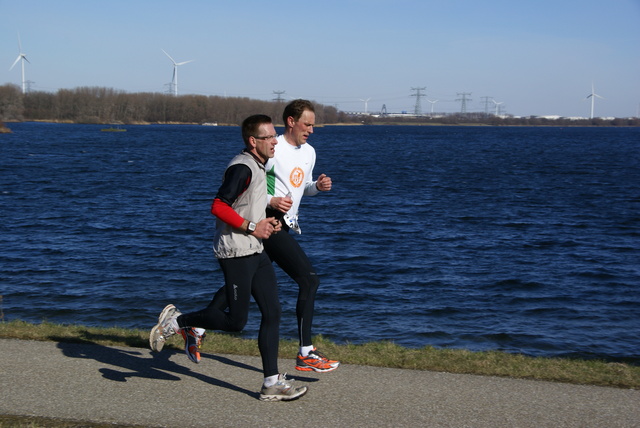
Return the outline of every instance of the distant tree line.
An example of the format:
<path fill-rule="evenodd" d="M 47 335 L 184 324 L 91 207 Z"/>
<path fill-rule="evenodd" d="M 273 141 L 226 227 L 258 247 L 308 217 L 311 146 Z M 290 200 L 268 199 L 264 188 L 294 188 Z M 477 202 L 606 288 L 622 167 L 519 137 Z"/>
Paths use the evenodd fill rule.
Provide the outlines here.
<path fill-rule="evenodd" d="M 193 95 L 174 95 L 158 93 L 132 93 L 104 87 L 80 87 L 73 89 L 61 89 L 54 93 L 38 91 L 23 94 L 17 85 L 7 84 L 0 87 L 0 122 L 25 121 L 40 121 L 99 124 L 187 123 L 191 124 L 214 123 L 222 125 L 238 125 L 247 116 L 258 113 L 267 114 L 278 124 L 282 125 L 281 117 L 285 102 L 256 100 L 248 98 Z M 314 102 L 316 109 L 316 124 L 352 123 L 371 124 L 402 124 L 411 125 L 430 124 L 453 125 L 468 124 L 502 126 L 640 126 L 640 118 L 626 118 L 604 119 L 600 118 L 576 120 L 567 118 L 551 119 L 539 117 L 513 118 L 481 113 L 449 114 L 436 117 L 407 115 L 379 116 L 350 114 L 343 112 L 332 106 L 326 106 Z"/>
<path fill-rule="evenodd" d="M 80 87 L 73 89 L 61 89 L 54 93 L 48 92 L 30 92 L 24 95 L 16 84 L 0 86 L 0 120 L 8 121 L 43 121 L 97 124 L 113 123 L 132 124 L 159 123 L 217 123 L 221 125 L 238 125 L 249 115 L 260 113 L 270 115 L 277 124 L 281 124 L 281 117 L 286 102 L 264 101 L 247 98 L 193 95 L 183 95 L 179 96 L 157 93 L 131 93 L 103 87 Z M 340 112 L 334 107 L 315 103 L 317 123 L 334 123 L 351 119 L 345 114 Z"/>
<path fill-rule="evenodd" d="M 388 123 L 392 124 L 421 125 L 478 125 L 501 126 L 561 126 L 565 127 L 574 126 L 640 126 L 640 118 L 614 118 L 610 119 L 598 118 L 589 119 L 561 118 L 553 119 L 533 116 L 525 117 L 496 116 L 491 114 L 479 113 L 455 113 L 453 114 L 440 115 L 432 117 L 424 115 L 418 117 L 411 115 L 404 117 L 392 116 L 394 117 L 375 117 L 359 116 L 360 121 L 365 124 L 381 124 Z"/>

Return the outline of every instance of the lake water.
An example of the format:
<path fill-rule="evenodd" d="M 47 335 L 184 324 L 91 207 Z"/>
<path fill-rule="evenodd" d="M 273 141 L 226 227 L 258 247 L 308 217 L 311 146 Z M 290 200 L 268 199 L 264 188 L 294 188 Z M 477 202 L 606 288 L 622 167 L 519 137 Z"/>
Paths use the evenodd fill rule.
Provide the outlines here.
<path fill-rule="evenodd" d="M 640 128 L 503 128 L 489 127 L 329 126 L 318 128 L 310 140 L 319 155 L 314 175 L 325 173 L 333 179 L 333 191 L 302 200 L 300 241 L 321 276 L 313 331 L 339 343 L 390 340 L 407 347 L 435 346 L 475 350 L 496 350 L 538 356 L 571 356 L 640 362 Z M 227 161 L 242 148 L 239 128 L 192 126 L 127 126 L 127 132 L 100 133 L 101 126 L 22 123 L 9 125 L 14 132 L 0 136 L 0 308 L 3 319 L 151 329 L 160 310 L 169 302 L 188 312 L 205 306 L 224 279 L 211 250 L 214 222 L 209 210 Z M 297 287 L 277 268 L 283 305 L 282 338 L 296 338 L 295 305 Z M 255 338 L 260 315 L 254 305 L 244 336 Z"/>

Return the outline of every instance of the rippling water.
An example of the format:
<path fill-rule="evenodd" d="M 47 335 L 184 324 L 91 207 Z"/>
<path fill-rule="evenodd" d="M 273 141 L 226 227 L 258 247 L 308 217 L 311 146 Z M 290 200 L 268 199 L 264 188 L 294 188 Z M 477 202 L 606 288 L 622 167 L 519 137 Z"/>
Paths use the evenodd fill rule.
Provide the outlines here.
<path fill-rule="evenodd" d="M 361 127 L 319 127 L 310 140 L 319 155 L 315 173 L 331 175 L 335 186 L 330 193 L 304 199 L 301 211 L 302 243 L 321 276 L 314 331 L 339 343 L 390 340 L 408 347 L 434 346 L 484 350 L 494 349 L 543 356 L 578 356 L 640 361 L 640 129 L 631 128 Z M 123 133 L 100 133 L 100 125 L 12 124 L 13 134 L 1 135 L 0 182 L 0 292 L 3 318 L 150 329 L 163 306 L 171 302 L 187 312 L 203 307 L 223 281 L 211 249 L 214 221 L 208 210 L 227 162 L 241 147 L 239 128 L 187 126 L 131 126 Z M 278 269 L 283 307 L 282 337 L 295 337 L 295 285 Z M 260 314 L 254 309 L 244 335 L 255 338 Z"/>

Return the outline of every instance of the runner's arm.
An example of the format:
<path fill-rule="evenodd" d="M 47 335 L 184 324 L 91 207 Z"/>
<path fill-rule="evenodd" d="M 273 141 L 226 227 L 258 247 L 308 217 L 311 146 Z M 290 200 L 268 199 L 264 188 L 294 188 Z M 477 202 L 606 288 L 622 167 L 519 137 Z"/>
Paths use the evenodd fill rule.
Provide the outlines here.
<path fill-rule="evenodd" d="M 224 179 L 212 204 L 211 213 L 232 227 L 239 229 L 246 230 L 248 222 L 231 207 L 235 201 L 248 187 L 251 182 L 252 175 L 249 167 L 241 164 L 237 164 L 229 167 L 225 172 Z"/>

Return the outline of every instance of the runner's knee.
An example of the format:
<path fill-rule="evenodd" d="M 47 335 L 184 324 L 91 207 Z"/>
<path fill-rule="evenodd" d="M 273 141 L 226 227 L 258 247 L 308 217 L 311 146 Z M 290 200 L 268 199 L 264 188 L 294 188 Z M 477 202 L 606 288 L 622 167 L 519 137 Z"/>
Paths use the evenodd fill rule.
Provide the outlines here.
<path fill-rule="evenodd" d="M 303 277 L 299 277 L 295 279 L 296 282 L 299 286 L 299 298 L 305 300 L 311 296 L 315 296 L 316 293 L 319 286 L 319 278 L 315 272 L 312 272 L 308 275 Z"/>

